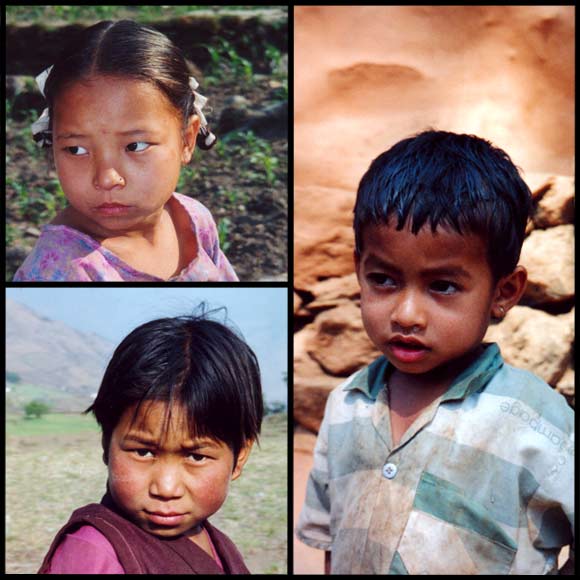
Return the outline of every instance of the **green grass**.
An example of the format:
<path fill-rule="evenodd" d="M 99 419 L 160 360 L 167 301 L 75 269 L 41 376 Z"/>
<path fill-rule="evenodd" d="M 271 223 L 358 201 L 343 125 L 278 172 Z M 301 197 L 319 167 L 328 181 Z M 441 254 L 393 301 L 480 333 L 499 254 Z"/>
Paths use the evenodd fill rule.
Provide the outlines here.
<path fill-rule="evenodd" d="M 81 433 L 86 431 L 97 432 L 99 428 L 92 415 L 83 415 L 79 414 L 49 414 L 45 415 L 40 418 L 33 418 L 29 419 L 17 416 L 8 416 L 6 423 L 6 436 L 11 437 L 43 436 L 50 435 L 63 435 Z"/>

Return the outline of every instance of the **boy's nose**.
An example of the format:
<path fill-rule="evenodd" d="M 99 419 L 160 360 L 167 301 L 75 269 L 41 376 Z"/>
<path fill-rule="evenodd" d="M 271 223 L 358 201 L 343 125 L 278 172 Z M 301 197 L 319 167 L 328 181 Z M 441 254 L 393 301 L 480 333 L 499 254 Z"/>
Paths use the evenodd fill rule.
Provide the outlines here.
<path fill-rule="evenodd" d="M 181 478 L 179 474 L 179 470 L 175 468 L 167 466 L 163 467 L 160 466 L 153 475 L 150 484 L 150 492 L 153 496 L 165 499 L 176 499 L 183 496 L 184 490 Z"/>
<path fill-rule="evenodd" d="M 416 332 L 425 328 L 426 324 L 426 314 L 424 307 L 420 298 L 416 292 L 410 291 L 404 293 L 401 298 L 397 303 L 391 315 L 391 324 L 396 327 L 395 330 L 399 330 L 412 331 Z"/>

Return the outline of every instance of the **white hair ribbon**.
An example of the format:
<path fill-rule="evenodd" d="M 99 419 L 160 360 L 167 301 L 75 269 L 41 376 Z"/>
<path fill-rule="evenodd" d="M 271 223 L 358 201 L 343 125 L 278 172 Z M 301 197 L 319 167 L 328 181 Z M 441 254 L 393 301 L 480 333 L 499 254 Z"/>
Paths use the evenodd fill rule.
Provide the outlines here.
<path fill-rule="evenodd" d="M 194 95 L 194 109 L 200 120 L 200 125 L 202 134 L 204 137 L 204 146 L 208 149 L 214 144 L 217 138 L 208 128 L 208 123 L 202 111 L 203 108 L 206 104 L 208 99 L 204 96 L 195 90 L 200 86 L 195 77 L 191 76 L 189 78 L 189 85 Z"/>
<path fill-rule="evenodd" d="M 48 108 L 45 108 L 40 116 L 31 126 L 31 128 L 34 139 L 40 147 L 48 146 L 52 145 L 52 137 L 50 129 L 50 120 Z M 42 95 L 45 96 L 44 88 L 45 88 L 46 81 L 53 67 L 52 65 L 39 74 L 35 79 L 38 87 Z"/>

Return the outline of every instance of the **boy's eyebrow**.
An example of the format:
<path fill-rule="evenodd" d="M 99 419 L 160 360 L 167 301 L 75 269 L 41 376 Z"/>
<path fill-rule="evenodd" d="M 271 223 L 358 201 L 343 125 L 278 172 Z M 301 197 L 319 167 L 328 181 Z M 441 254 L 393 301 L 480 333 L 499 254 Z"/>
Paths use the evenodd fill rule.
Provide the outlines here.
<path fill-rule="evenodd" d="M 156 133 L 152 130 L 142 129 L 132 129 L 130 130 L 121 132 L 117 132 L 116 135 L 121 136 L 127 136 L 148 135 Z M 70 139 L 77 138 L 75 139 L 83 138 L 87 138 L 88 136 L 83 134 L 75 133 L 62 133 L 57 136 L 57 139 Z"/>
<path fill-rule="evenodd" d="M 421 273 L 428 276 L 443 276 L 463 278 L 471 278 L 472 276 L 461 265 L 450 265 L 444 266 L 424 269 Z M 385 268 L 398 274 L 403 273 L 400 269 L 386 260 L 372 253 L 366 260 L 366 264 L 368 265 Z"/>
<path fill-rule="evenodd" d="M 141 434 L 128 433 L 123 439 L 124 443 L 129 441 L 153 447 L 158 447 L 159 443 L 157 439 Z M 194 441 L 188 440 L 180 446 L 185 450 L 194 450 L 218 445 L 212 439 L 207 438 Z"/>

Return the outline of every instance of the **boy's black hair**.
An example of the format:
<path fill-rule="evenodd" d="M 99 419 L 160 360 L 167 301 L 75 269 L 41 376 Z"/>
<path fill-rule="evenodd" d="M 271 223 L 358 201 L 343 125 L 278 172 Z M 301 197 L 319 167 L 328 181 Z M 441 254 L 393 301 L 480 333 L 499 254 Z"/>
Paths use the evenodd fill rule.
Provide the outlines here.
<path fill-rule="evenodd" d="M 181 316 L 150 321 L 133 330 L 117 347 L 107 367 L 96 399 L 85 412 L 93 412 L 101 427 L 105 463 L 107 463 L 111 436 L 125 411 L 135 405 L 133 423 L 143 402 L 161 401 L 168 403 L 164 427 L 166 433 L 174 405 L 182 405 L 185 410 L 191 437 L 207 437 L 224 442 L 232 449 L 235 461 L 246 442 L 258 440 L 263 414 L 263 402 L 259 366 L 255 354 L 243 339 L 225 325 L 208 317 L 216 311 L 207 312 L 203 303 L 199 313 L 189 316 Z"/>
<path fill-rule="evenodd" d="M 358 257 L 363 252 L 363 228 L 369 224 L 384 224 L 392 217 L 397 218 L 397 230 L 403 229 L 408 220 L 413 234 L 417 233 L 428 222 L 434 233 L 438 225 L 451 228 L 461 234 L 470 233 L 482 236 L 488 247 L 488 259 L 495 282 L 513 271 L 517 264 L 524 238 L 527 221 L 532 209 L 531 193 L 509 156 L 490 142 L 476 136 L 442 131 L 428 130 L 399 142 L 376 158 L 360 181 L 354 212 L 355 250 Z"/>

